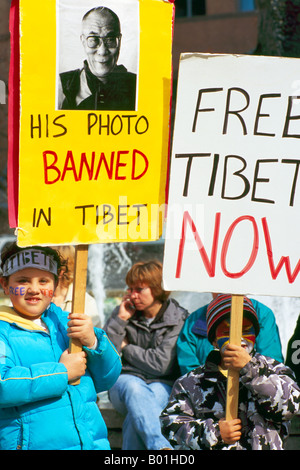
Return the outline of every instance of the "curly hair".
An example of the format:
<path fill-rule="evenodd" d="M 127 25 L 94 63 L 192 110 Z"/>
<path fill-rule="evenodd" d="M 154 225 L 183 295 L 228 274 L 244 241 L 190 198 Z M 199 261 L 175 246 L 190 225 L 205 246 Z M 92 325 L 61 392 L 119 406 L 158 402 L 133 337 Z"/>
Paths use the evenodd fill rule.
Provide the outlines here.
<path fill-rule="evenodd" d="M 58 253 L 62 260 L 64 264 L 64 268 L 61 272 L 59 279 L 60 284 L 64 287 L 68 288 L 70 284 L 72 284 L 74 279 L 75 261 L 75 247 L 71 245 L 62 245 L 53 247 Z"/>

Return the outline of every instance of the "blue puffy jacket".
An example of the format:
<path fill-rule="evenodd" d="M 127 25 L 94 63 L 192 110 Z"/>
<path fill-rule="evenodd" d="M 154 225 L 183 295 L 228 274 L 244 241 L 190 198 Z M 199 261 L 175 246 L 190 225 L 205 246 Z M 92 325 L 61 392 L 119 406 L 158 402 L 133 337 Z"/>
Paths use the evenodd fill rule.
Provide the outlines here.
<path fill-rule="evenodd" d="M 68 313 L 51 303 L 49 308 L 44 312 L 42 319 L 48 327 L 49 334 L 32 322 L 21 318 L 10 307 L 0 307 L 0 450 L 22 449 L 35 450 L 73 450 L 110 449 L 107 437 L 107 428 L 96 403 L 97 393 L 111 388 L 121 372 L 121 363 L 119 355 L 103 330 L 95 328 L 99 346 L 94 350 L 84 348 L 87 353 L 87 370 L 77 386 L 68 384 L 67 368 L 59 360 L 62 353 L 70 344 L 66 333 Z"/>

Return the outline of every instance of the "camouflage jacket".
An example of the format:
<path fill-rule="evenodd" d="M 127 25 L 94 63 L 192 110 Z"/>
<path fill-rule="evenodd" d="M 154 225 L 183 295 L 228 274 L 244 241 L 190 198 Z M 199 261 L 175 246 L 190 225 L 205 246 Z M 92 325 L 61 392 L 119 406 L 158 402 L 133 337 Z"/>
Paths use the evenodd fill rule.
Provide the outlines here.
<path fill-rule="evenodd" d="M 238 415 L 242 423 L 242 437 L 238 442 L 232 445 L 225 444 L 221 437 L 218 423 L 220 419 L 225 417 L 226 389 L 227 378 L 219 371 L 220 352 L 215 350 L 210 353 L 204 366 L 197 368 L 178 379 L 175 383 L 167 405 L 161 415 L 162 432 L 176 450 L 211 450 L 229 449 L 252 450 L 281 450 L 288 433 L 289 423 L 294 414 L 300 414 L 300 389 L 294 380 L 293 372 L 283 364 L 256 353 L 249 362 L 240 372 L 239 405 Z"/>

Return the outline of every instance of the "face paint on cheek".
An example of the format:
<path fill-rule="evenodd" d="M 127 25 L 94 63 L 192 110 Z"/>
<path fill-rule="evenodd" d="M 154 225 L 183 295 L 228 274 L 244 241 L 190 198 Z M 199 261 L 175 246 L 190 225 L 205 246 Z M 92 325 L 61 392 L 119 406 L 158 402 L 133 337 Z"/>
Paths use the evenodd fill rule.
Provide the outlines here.
<path fill-rule="evenodd" d="M 241 345 L 247 352 L 249 355 L 252 351 L 254 346 L 254 343 L 249 341 L 244 338 L 242 338 L 241 343 Z"/>
<path fill-rule="evenodd" d="M 41 289 L 41 292 L 43 296 L 52 298 L 53 296 L 53 290 L 45 289 Z"/>
<path fill-rule="evenodd" d="M 9 295 L 16 296 L 25 296 L 26 291 L 25 287 L 14 287 L 10 286 L 9 289 Z M 41 289 L 41 294 L 46 297 L 52 298 L 53 296 L 54 291 L 51 289 Z"/>
<path fill-rule="evenodd" d="M 11 295 L 18 296 L 16 295 L 24 296 L 25 294 L 25 288 L 23 287 L 15 287 L 15 288 L 11 286 L 9 288 L 9 294 Z"/>
<path fill-rule="evenodd" d="M 226 347 L 229 343 L 229 338 L 228 336 L 224 336 L 216 339 L 217 346 L 221 353 L 226 349 Z"/>
<path fill-rule="evenodd" d="M 225 321 L 216 329 L 216 343 L 218 348 L 221 353 L 223 353 L 229 343 L 229 337 L 228 333 L 229 329 L 229 323 Z M 250 325 L 244 325 L 243 330 L 241 341 L 241 346 L 243 346 L 249 354 L 253 350 L 256 338 L 255 330 L 252 324 Z"/>
<path fill-rule="evenodd" d="M 242 340 L 242 346 L 244 345 L 248 353 L 249 353 L 253 350 L 256 338 L 255 331 L 254 327 L 252 326 L 243 331 Z"/>
<path fill-rule="evenodd" d="M 223 352 L 229 342 L 229 336 L 230 326 L 228 321 L 227 320 L 223 320 L 221 324 L 217 327 L 216 332 L 216 342 L 217 346 L 221 353 L 222 352 Z"/>

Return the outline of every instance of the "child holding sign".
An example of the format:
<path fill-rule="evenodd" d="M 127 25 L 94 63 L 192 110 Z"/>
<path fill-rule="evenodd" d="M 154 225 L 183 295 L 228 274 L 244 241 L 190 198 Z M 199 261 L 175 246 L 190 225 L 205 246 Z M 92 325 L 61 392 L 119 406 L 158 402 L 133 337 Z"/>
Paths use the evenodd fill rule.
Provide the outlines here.
<path fill-rule="evenodd" d="M 229 336 L 231 301 L 231 296 L 220 295 L 209 304 L 207 311 L 207 325 L 208 339 L 216 347 L 209 355 L 204 366 L 197 368 L 178 379 L 173 388 L 168 404 L 161 415 L 162 431 L 175 449 L 206 449 L 273 450 L 283 449 L 291 418 L 300 411 L 300 389 L 294 380 L 292 370 L 273 359 L 254 352 L 253 348 L 259 329 L 259 325 L 256 312 L 250 300 L 244 297 L 243 316 L 243 329 L 241 346 L 229 344 Z M 240 384 L 238 418 L 230 421 L 225 420 L 227 372 L 229 367 L 240 371 Z"/>
<path fill-rule="evenodd" d="M 90 318 L 82 313 L 74 313 L 69 315 L 51 302 L 61 268 L 61 260 L 56 250 L 44 247 L 20 248 L 13 243 L 2 255 L 2 273 L 1 284 L 5 292 L 11 299 L 12 307 L 0 306 L 0 450 L 22 449 L 27 450 L 73 450 L 110 449 L 106 427 L 96 403 L 97 393 L 108 389 L 114 384 L 120 374 L 121 366 L 119 356 L 104 332 L 94 327 Z M 70 354 L 68 350 L 69 338 L 77 338 L 83 344 L 83 350 L 77 353 Z M 80 385 L 72 385 L 73 381 L 80 377 Z"/>

